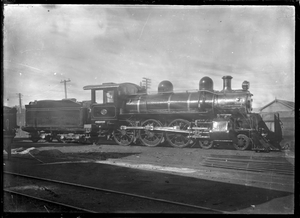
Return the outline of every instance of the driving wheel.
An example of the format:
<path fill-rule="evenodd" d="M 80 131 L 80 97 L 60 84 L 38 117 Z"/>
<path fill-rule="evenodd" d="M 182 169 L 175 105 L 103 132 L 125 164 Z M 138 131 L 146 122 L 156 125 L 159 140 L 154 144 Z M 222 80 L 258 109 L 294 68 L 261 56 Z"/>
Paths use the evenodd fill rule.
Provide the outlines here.
<path fill-rule="evenodd" d="M 139 137 L 143 144 L 147 146 L 153 147 L 158 145 L 159 144 L 160 144 L 163 139 L 163 133 L 153 130 L 149 130 L 152 128 L 158 127 L 162 127 L 162 125 L 160 121 L 152 119 L 145 120 L 142 124 L 143 127 L 146 127 L 146 129 L 140 130 L 139 133 Z"/>
<path fill-rule="evenodd" d="M 166 134 L 166 138 L 170 145 L 174 147 L 177 147 L 182 148 L 187 146 L 190 145 L 191 139 L 187 137 L 190 135 L 187 133 L 183 133 L 169 132 L 167 133 Z M 174 120 L 167 126 L 172 127 L 180 127 L 177 129 L 182 130 L 187 130 L 190 125 L 190 122 L 186 120 L 181 119 L 178 119 Z"/>
<path fill-rule="evenodd" d="M 119 128 L 123 125 L 124 126 L 133 126 L 130 122 L 126 121 L 122 122 L 118 125 L 117 129 L 113 132 L 113 137 L 116 143 L 120 144 L 118 145 L 126 146 L 130 145 L 133 141 L 135 136 L 135 130 L 129 130 L 131 129 L 126 130 Z"/>

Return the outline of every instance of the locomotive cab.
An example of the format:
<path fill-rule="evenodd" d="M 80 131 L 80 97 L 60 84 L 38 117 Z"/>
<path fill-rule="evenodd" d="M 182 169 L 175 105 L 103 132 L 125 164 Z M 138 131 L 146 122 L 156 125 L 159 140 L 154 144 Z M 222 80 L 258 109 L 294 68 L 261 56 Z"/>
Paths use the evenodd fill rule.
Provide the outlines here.
<path fill-rule="evenodd" d="M 83 87 L 84 90 L 91 90 L 91 102 L 90 111 L 91 123 L 84 126 L 86 132 L 89 133 L 91 138 L 105 137 L 106 136 L 109 138 L 113 131 L 120 121 L 120 111 L 122 111 L 122 107 L 127 98 L 131 95 L 136 95 L 140 90 L 141 92 L 141 87 L 131 83 L 124 83 L 120 84 L 112 83 L 104 83 L 101 85 L 92 85 Z"/>
<path fill-rule="evenodd" d="M 91 103 L 92 101 L 91 108 L 91 119 L 95 121 L 98 120 L 116 119 L 117 117 L 117 113 L 116 88 L 108 88 L 106 89 L 92 89 L 91 92 Z"/>
<path fill-rule="evenodd" d="M 99 124 L 100 128 L 103 124 L 113 123 L 113 121 L 117 121 L 125 101 L 129 95 L 135 95 L 141 91 L 141 87 L 137 85 L 130 83 L 124 83 L 120 84 L 112 83 L 104 83 L 101 85 L 94 85 L 86 86 L 82 89 L 87 90 L 91 90 L 91 118 L 92 124 Z"/>

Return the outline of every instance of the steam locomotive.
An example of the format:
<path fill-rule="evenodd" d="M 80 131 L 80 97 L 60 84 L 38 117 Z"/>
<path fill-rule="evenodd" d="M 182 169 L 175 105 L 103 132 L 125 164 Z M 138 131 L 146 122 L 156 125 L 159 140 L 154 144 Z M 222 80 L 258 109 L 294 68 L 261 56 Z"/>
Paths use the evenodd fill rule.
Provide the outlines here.
<path fill-rule="evenodd" d="M 280 149 L 279 143 L 282 138 L 279 116 L 274 115 L 275 127 L 275 132 L 271 132 L 258 114 L 252 113 L 252 95 L 249 91 L 250 82 L 246 81 L 242 82 L 242 89 L 236 90 L 231 89 L 232 76 L 223 76 L 223 91 L 214 91 L 213 80 L 209 77 L 203 77 L 199 82 L 199 89 L 196 91 L 174 92 L 172 83 L 166 80 L 159 83 L 157 94 L 148 94 L 144 88 L 132 83 L 104 83 L 100 85 L 86 85 L 82 89 L 91 91 L 91 102 L 78 102 L 68 99 L 58 101 L 48 100 L 31 102 L 26 106 L 26 125 L 23 130 L 29 132 L 33 141 L 39 140 L 41 133 L 46 134 L 45 139 L 51 141 L 55 138 L 62 141 L 62 135 L 71 134 L 75 135 L 80 142 L 90 141 L 96 142 L 104 138 L 108 139 L 112 138 L 120 145 L 126 146 L 139 140 L 144 146 L 156 146 L 165 141 L 173 147 L 185 147 L 197 142 L 201 148 L 207 149 L 212 148 L 214 144 L 221 142 L 232 142 L 235 148 L 239 150 L 245 150 L 251 145 L 254 150 Z"/>

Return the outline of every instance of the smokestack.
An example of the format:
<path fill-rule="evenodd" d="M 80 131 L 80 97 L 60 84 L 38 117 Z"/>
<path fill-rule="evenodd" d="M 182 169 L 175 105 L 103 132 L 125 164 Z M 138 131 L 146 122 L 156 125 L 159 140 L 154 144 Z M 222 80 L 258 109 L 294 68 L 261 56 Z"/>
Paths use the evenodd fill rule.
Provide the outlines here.
<path fill-rule="evenodd" d="M 223 81 L 223 91 L 228 91 L 226 90 L 230 91 L 231 89 L 231 79 L 234 77 L 228 76 L 224 76 L 222 77 Z"/>

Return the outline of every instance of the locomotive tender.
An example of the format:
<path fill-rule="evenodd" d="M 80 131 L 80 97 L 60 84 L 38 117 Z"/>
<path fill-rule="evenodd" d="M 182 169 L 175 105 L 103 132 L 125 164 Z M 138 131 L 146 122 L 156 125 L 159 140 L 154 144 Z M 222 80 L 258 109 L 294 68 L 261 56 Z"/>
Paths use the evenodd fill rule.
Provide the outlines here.
<path fill-rule="evenodd" d="M 43 109 L 49 112 L 49 108 L 56 109 L 57 126 L 51 126 L 39 128 L 36 113 L 37 107 L 32 107 L 33 103 L 26 107 L 26 115 L 30 113 L 31 125 L 24 128 L 32 135 L 37 134 L 42 129 L 50 134 L 49 138 L 58 135 L 64 130 L 70 131 L 81 134 L 80 139 L 84 141 L 88 138 L 96 143 L 101 137 L 113 138 L 119 145 L 128 145 L 139 140 L 145 146 L 156 146 L 166 140 L 173 147 L 185 147 L 196 142 L 203 148 L 211 148 L 214 143 L 225 142 L 232 142 L 237 150 L 246 150 L 252 143 L 252 149 L 264 149 L 274 145 L 279 148 L 281 137 L 279 128 L 274 135 L 268 129 L 258 114 L 251 113 L 252 109 L 252 95 L 249 91 L 250 82 L 244 81 L 241 90 L 231 90 L 231 76 L 223 76 L 223 91 L 214 91 L 213 80 L 208 77 L 203 77 L 199 83 L 198 91 L 174 92 L 172 82 L 164 80 L 158 85 L 158 94 L 147 94 L 146 90 L 134 83 L 104 83 L 100 85 L 89 85 L 82 89 L 91 91 L 91 102 L 87 106 L 73 101 L 73 107 L 67 108 L 54 106 L 57 102 Z M 45 115 L 39 119 L 44 119 L 44 123 L 51 123 L 52 118 Z M 79 113 L 70 116 L 67 110 Z M 69 122 L 76 116 L 78 122 Z M 41 105 L 45 105 L 45 101 L 40 101 Z"/>
<path fill-rule="evenodd" d="M 88 111 L 88 105 L 75 101 L 75 99 L 65 99 L 61 100 L 46 100 L 30 102 L 29 105 L 25 105 L 26 111 L 26 125 L 21 129 L 30 133 L 31 141 L 36 142 L 42 137 L 40 135 L 45 136 L 46 141 L 51 142 L 54 138 L 61 142 L 64 137 L 69 134 L 76 135 L 79 140 L 79 135 L 84 135 L 85 131 L 83 127 L 85 123 L 89 122 Z"/>

